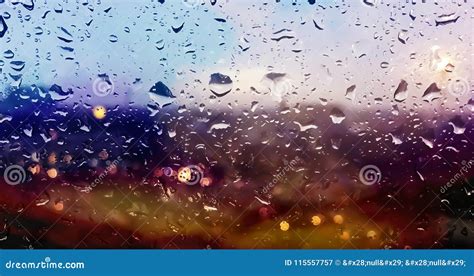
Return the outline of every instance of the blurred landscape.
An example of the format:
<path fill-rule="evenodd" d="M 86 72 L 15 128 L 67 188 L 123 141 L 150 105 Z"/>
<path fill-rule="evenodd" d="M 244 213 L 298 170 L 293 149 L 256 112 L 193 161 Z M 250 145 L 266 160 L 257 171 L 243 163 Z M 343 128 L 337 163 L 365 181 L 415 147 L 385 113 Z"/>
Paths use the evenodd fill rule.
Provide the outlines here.
<path fill-rule="evenodd" d="M 18 164 L 26 170 L 24 182 L 12 186 L 2 182 L 2 247 L 11 248 L 472 248 L 473 221 L 472 200 L 474 169 L 471 165 L 474 148 L 471 115 L 437 114 L 433 116 L 419 113 L 352 111 L 334 105 L 282 106 L 274 111 L 255 107 L 244 116 L 235 115 L 232 110 L 226 111 L 183 109 L 171 103 L 157 112 L 147 109 L 115 107 L 107 109 L 107 117 L 100 119 L 94 117 L 94 108 L 85 104 L 64 107 L 56 103 L 44 88 L 33 87 L 16 90 L 0 104 L 2 119 L 2 171 L 12 164 Z M 187 186 L 178 176 L 179 169 L 192 164 L 199 165 L 209 183 Z M 362 167 L 369 164 L 380 169 L 380 179 L 375 183 L 364 183 L 359 174 Z"/>

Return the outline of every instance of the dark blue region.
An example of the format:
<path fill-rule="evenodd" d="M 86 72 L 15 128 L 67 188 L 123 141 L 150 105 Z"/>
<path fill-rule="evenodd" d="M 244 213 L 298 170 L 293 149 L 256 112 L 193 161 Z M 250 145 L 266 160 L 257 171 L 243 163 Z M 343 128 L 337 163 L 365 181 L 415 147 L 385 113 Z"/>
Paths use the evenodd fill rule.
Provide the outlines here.
<path fill-rule="evenodd" d="M 146 108 L 126 108 L 119 106 L 107 108 L 107 116 L 102 120 L 95 119 L 91 111 L 93 107 L 83 103 L 67 104 L 57 98 L 65 98 L 73 91 L 64 91 L 61 87 L 54 85 L 50 88 L 30 87 L 25 87 L 11 91 L 8 97 L 0 102 L 0 171 L 10 164 L 22 164 L 26 159 L 25 167 L 34 162 L 34 153 L 39 160 L 46 160 L 52 152 L 56 153 L 58 162 L 55 166 L 62 171 L 69 172 L 76 175 L 91 167 L 90 159 L 98 159 L 98 154 L 102 151 L 106 151 L 110 161 L 120 157 L 123 163 L 131 166 L 135 163 L 141 163 L 143 175 L 155 165 L 161 162 L 165 164 L 170 162 L 168 155 L 171 151 L 179 155 L 179 149 L 175 149 L 175 141 L 169 137 L 166 123 L 159 123 L 170 119 L 176 107 L 171 105 L 160 110 L 152 116 L 150 110 Z M 67 154 L 72 156 L 72 162 L 67 163 L 62 161 Z M 97 166 L 107 167 L 106 161 L 99 159 Z M 54 92 L 54 98 L 49 92 Z"/>

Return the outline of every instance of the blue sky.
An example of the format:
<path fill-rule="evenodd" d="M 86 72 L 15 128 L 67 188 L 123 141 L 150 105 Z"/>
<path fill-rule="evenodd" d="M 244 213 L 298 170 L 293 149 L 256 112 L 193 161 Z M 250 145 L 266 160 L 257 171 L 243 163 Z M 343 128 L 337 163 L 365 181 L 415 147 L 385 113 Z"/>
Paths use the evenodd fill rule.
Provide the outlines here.
<path fill-rule="evenodd" d="M 10 30 L 0 41 L 1 51 L 12 50 L 16 56 L 11 60 L 24 60 L 23 85 L 40 84 L 48 86 L 55 83 L 75 91 L 73 101 L 81 100 L 114 104 L 131 100 L 143 106 L 150 100 L 146 92 L 156 81 L 163 81 L 177 94 L 179 103 L 191 105 L 201 101 L 221 106 L 231 105 L 247 107 L 254 100 L 276 107 L 281 99 L 272 97 L 260 81 L 267 72 L 279 72 L 288 74 L 283 100 L 295 103 L 304 101 L 318 103 L 320 98 L 356 106 L 370 104 L 380 98 L 382 104 L 391 104 L 392 94 L 402 78 L 409 83 L 409 102 L 425 105 L 420 96 L 432 81 L 447 87 L 452 77 L 467 80 L 472 79 L 472 21 L 472 6 L 463 2 L 441 1 L 437 4 L 415 1 L 401 4 L 390 1 L 377 1 L 373 7 L 358 1 L 319 1 L 313 6 L 302 0 L 293 5 L 293 1 L 270 2 L 254 1 L 218 1 L 213 7 L 208 1 L 200 2 L 165 1 L 164 5 L 156 1 L 85 1 L 36 1 L 35 9 L 31 12 L 19 5 L 2 5 L 2 11 Z M 208 87 L 209 75 L 218 71 L 231 77 L 234 82 L 233 91 L 224 98 L 213 99 Z M 98 74 L 109 74 L 113 81 L 116 97 L 96 98 L 91 91 L 91 87 Z M 429 66 L 433 46 L 437 46 L 443 58 L 455 64 L 455 71 L 451 75 L 430 71 Z M 434 26 L 434 21 L 439 15 L 455 13 L 461 17 L 456 23 L 443 26 Z M 348 103 L 344 96 L 346 88 L 356 84 L 357 100 Z M 12 70 L 5 65 L 2 71 L 3 85 L 10 83 Z M 456 105 L 456 98 L 446 95 L 447 105 Z M 409 38 L 404 44 L 397 39 L 400 33 Z M 282 34 L 287 34 L 290 39 L 272 40 Z M 172 29 L 184 23 L 182 30 L 176 34 Z M 238 45 L 251 47 L 244 52 Z M 389 64 L 387 68 L 381 68 L 382 61 Z M 323 30 L 315 29 L 314 20 Z M 142 79 L 140 84 L 131 84 L 137 79 Z M 255 95 L 252 87 L 263 93 Z M 74 48 L 72 53 L 61 47 Z"/>

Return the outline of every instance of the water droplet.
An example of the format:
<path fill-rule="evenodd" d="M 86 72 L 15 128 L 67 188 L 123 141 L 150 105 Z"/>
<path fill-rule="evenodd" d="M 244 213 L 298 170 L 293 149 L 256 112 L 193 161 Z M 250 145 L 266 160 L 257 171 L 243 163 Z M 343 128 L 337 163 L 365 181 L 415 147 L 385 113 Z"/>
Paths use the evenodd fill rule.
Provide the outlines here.
<path fill-rule="evenodd" d="M 182 30 L 184 26 L 184 21 L 181 25 L 174 27 L 176 26 L 172 26 L 172 29 L 174 33 L 178 33 Z"/>
<path fill-rule="evenodd" d="M 173 103 L 175 97 L 172 93 L 170 89 L 163 83 L 159 81 L 150 89 L 148 94 L 149 94 L 151 100 L 152 100 L 161 107 L 163 107 Z"/>
<path fill-rule="evenodd" d="M 398 39 L 402 44 L 406 44 L 406 43 L 408 39 L 408 31 L 406 30 L 401 30 L 398 34 Z"/>
<path fill-rule="evenodd" d="M 457 20 L 461 17 L 453 13 L 449 13 L 451 14 L 445 14 L 438 16 L 435 21 L 436 25 L 437 26 L 442 25 L 446 25 L 448 24 L 457 22 Z"/>
<path fill-rule="evenodd" d="M 390 135 L 392 139 L 392 143 L 396 145 L 399 145 L 403 143 L 402 139 L 401 138 L 398 134 L 389 133 L 389 135 Z"/>
<path fill-rule="evenodd" d="M 438 88 L 436 83 L 432 83 L 425 91 L 422 97 L 424 101 L 430 102 L 437 99 L 441 97 L 441 92 L 440 94 L 441 89 Z"/>
<path fill-rule="evenodd" d="M 394 94 L 394 97 L 395 101 L 400 102 L 402 102 L 407 99 L 408 95 L 407 88 L 408 88 L 408 84 L 405 80 L 401 80 Z"/>
<path fill-rule="evenodd" d="M 348 87 L 346 90 L 345 96 L 346 98 L 352 100 L 350 101 L 354 101 L 356 96 L 355 89 L 356 89 L 356 85 L 351 85 L 353 86 Z"/>
<path fill-rule="evenodd" d="M 381 62 L 380 67 L 384 69 L 388 68 L 389 67 L 389 63 L 384 61 L 385 62 Z"/>
<path fill-rule="evenodd" d="M 0 15 L 0 38 L 4 37 L 4 36 L 8 30 L 8 27 L 3 17 L 3 16 Z"/>
<path fill-rule="evenodd" d="M 453 132 L 456 134 L 464 134 L 466 128 L 465 124 L 460 116 L 456 116 L 456 117 L 452 119 L 449 123 L 453 128 Z"/>
<path fill-rule="evenodd" d="M 109 37 L 109 41 L 113 43 L 117 42 L 118 41 L 118 37 L 115 35 L 110 35 Z"/>
<path fill-rule="evenodd" d="M 344 113 L 338 108 L 333 108 L 330 114 L 331 121 L 335 124 L 340 124 L 346 117 Z"/>
<path fill-rule="evenodd" d="M 214 124 L 209 128 L 209 132 L 212 132 L 214 130 L 221 130 L 226 129 L 230 127 L 230 124 L 224 123 L 216 123 Z"/>
<path fill-rule="evenodd" d="M 303 125 L 300 123 L 296 121 L 293 122 L 297 125 L 298 125 L 299 128 L 301 132 L 304 132 L 312 129 L 316 129 L 318 128 L 317 126 L 313 124 Z"/>
<path fill-rule="evenodd" d="M 228 76 L 220 73 L 214 73 L 210 75 L 209 87 L 212 93 L 218 97 L 221 97 L 226 95 L 230 92 L 231 92 L 233 87 L 233 83 L 232 79 Z"/>
<path fill-rule="evenodd" d="M 155 47 L 159 50 L 163 50 L 165 46 L 165 43 L 163 39 L 160 39 L 162 40 L 158 40 L 155 44 Z"/>
<path fill-rule="evenodd" d="M 362 1 L 365 5 L 370 6 L 371 6 L 371 7 L 376 5 L 377 1 L 378 0 L 364 0 Z"/>

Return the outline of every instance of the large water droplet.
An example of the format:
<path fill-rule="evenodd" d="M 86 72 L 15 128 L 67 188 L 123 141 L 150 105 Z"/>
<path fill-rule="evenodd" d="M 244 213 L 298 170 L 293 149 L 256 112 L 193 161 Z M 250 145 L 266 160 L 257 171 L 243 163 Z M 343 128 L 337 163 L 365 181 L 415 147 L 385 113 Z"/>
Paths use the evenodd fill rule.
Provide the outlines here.
<path fill-rule="evenodd" d="M 394 97 L 395 101 L 399 102 L 403 102 L 408 96 L 407 87 L 408 89 L 408 84 L 405 80 L 401 80 L 394 94 Z"/>
<path fill-rule="evenodd" d="M 441 97 L 441 92 L 440 94 L 441 89 L 438 88 L 436 83 L 432 83 L 425 91 L 422 97 L 424 101 L 430 102 Z"/>
<path fill-rule="evenodd" d="M 228 76 L 220 73 L 214 73 L 210 75 L 209 87 L 212 93 L 218 97 L 220 97 L 224 96 L 230 92 L 231 92 L 233 87 L 233 83 L 232 79 Z"/>
<path fill-rule="evenodd" d="M 151 100 L 152 100 L 156 103 L 161 107 L 163 107 L 170 104 L 174 101 L 175 97 L 172 93 L 170 89 L 163 83 L 159 81 L 150 89 L 148 94 L 149 94 Z"/>
<path fill-rule="evenodd" d="M 336 124 L 340 124 L 346 117 L 344 113 L 339 109 L 337 108 L 335 108 L 331 111 L 330 116 L 330 117 L 333 123 Z"/>

